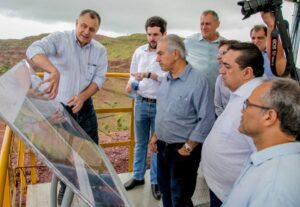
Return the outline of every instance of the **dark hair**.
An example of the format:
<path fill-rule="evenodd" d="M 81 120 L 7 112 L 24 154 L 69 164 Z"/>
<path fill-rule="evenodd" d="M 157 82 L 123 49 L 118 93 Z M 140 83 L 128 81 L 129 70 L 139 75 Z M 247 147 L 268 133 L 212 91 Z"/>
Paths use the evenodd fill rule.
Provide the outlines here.
<path fill-rule="evenodd" d="M 263 102 L 268 105 L 268 107 L 274 108 L 277 112 L 280 123 L 280 127 L 281 131 L 289 135 L 296 136 L 299 142 L 300 134 L 300 88 L 299 84 L 295 81 L 291 79 L 283 78 L 279 78 L 271 82 L 272 86 L 261 98 Z"/>
<path fill-rule="evenodd" d="M 255 77 L 260 77 L 263 75 L 264 71 L 264 62 L 262 54 L 258 47 L 255 44 L 246 42 L 240 42 L 229 45 L 228 51 L 229 50 L 239 51 L 241 53 L 239 57 L 236 58 L 235 62 L 239 65 L 241 70 L 245 69 L 246 67 L 250 67 L 253 69 L 253 73 Z"/>
<path fill-rule="evenodd" d="M 220 39 L 219 48 L 223 46 L 223 45 L 227 45 L 230 46 L 231 45 L 240 42 L 237 40 L 228 40 L 222 39 L 221 41 Z"/>
<path fill-rule="evenodd" d="M 162 34 L 166 32 L 167 28 L 167 22 L 162 18 L 158 16 L 155 16 L 148 18 L 145 24 L 145 29 L 147 33 L 147 28 L 150 27 L 160 27 L 160 31 Z"/>
<path fill-rule="evenodd" d="M 87 12 L 90 16 L 90 18 L 95 19 L 97 19 L 100 26 L 101 21 L 101 17 L 100 16 L 96 11 L 90 9 L 86 9 L 82 11 L 81 12 L 79 16 L 82 16 L 86 14 Z"/>
<path fill-rule="evenodd" d="M 267 27 L 265 25 L 259 24 L 261 25 L 255 25 L 250 31 L 250 37 L 253 31 L 257 32 L 261 30 L 263 30 L 266 37 L 267 35 Z"/>
<path fill-rule="evenodd" d="M 217 13 L 213 10 L 206 10 L 202 13 L 202 17 L 204 15 L 205 16 L 209 14 L 211 14 L 217 22 L 218 20 L 219 22 L 219 17 Z"/>

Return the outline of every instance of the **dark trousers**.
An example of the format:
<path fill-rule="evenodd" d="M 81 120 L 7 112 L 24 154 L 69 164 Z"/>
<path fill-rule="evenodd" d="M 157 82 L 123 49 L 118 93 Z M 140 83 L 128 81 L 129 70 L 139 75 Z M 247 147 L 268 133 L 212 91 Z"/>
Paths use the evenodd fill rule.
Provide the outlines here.
<path fill-rule="evenodd" d="M 88 98 L 84 103 L 81 109 L 78 113 L 74 113 L 72 112 L 72 108 L 63 104 L 64 107 L 68 112 L 81 127 L 92 140 L 98 145 L 98 126 L 96 113 L 94 109 L 92 98 Z M 61 180 L 60 182 L 62 191 L 65 191 L 66 186 Z"/>
<path fill-rule="evenodd" d="M 213 192 L 213 190 L 212 192 L 209 188 L 210 200 L 210 207 L 220 207 L 222 205 L 222 201 L 220 200 L 219 199 Z"/>
<path fill-rule="evenodd" d="M 190 156 L 182 156 L 178 153 L 178 149 L 182 147 L 184 143 L 168 144 L 162 141 L 158 140 L 157 144 L 158 152 L 157 164 L 158 166 L 157 173 L 158 171 L 158 182 L 159 188 L 162 194 L 163 207 L 187 207 L 194 206 L 191 199 L 195 189 L 196 183 L 197 173 L 200 161 L 201 155 L 202 144 L 199 144 L 192 152 Z"/>
<path fill-rule="evenodd" d="M 79 112 L 74 114 L 72 111 L 72 108 L 63 104 L 64 107 L 68 112 L 81 127 L 92 140 L 98 145 L 98 129 L 97 118 L 96 113 L 94 109 L 92 98 L 88 98 L 84 103 L 80 111 Z"/>

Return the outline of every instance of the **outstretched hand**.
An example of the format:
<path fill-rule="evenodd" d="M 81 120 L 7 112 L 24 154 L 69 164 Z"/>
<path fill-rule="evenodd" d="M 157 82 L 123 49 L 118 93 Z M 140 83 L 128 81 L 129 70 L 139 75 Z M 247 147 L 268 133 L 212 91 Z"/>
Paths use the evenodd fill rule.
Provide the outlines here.
<path fill-rule="evenodd" d="M 56 97 L 58 93 L 58 89 L 59 85 L 60 75 L 58 71 L 57 70 L 52 72 L 51 71 L 49 78 L 43 81 L 42 83 L 49 83 L 49 86 L 43 91 L 48 94 L 48 97 L 50 100 L 55 98 Z"/>

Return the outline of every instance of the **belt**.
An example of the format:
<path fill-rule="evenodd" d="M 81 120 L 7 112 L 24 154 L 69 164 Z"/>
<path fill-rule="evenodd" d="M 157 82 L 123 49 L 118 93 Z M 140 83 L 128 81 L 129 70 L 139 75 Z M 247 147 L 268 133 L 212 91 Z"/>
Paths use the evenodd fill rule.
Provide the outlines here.
<path fill-rule="evenodd" d="M 164 145 L 165 147 L 169 147 L 172 148 L 172 147 L 179 148 L 183 146 L 185 144 L 183 143 L 168 143 L 164 141 L 160 140 L 157 140 L 158 143 Z"/>
<path fill-rule="evenodd" d="M 147 98 L 142 96 L 138 94 L 137 97 L 138 98 L 142 100 L 143 101 L 145 101 L 151 103 L 156 103 L 156 99 Z"/>

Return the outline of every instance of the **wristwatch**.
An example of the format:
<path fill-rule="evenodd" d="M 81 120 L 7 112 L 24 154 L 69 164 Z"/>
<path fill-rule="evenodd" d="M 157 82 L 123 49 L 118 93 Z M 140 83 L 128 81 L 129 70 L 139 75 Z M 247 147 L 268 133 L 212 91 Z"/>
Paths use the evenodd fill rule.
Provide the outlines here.
<path fill-rule="evenodd" d="M 185 150 L 190 153 L 191 153 L 193 149 L 192 148 L 188 143 L 185 143 L 184 146 Z"/>

